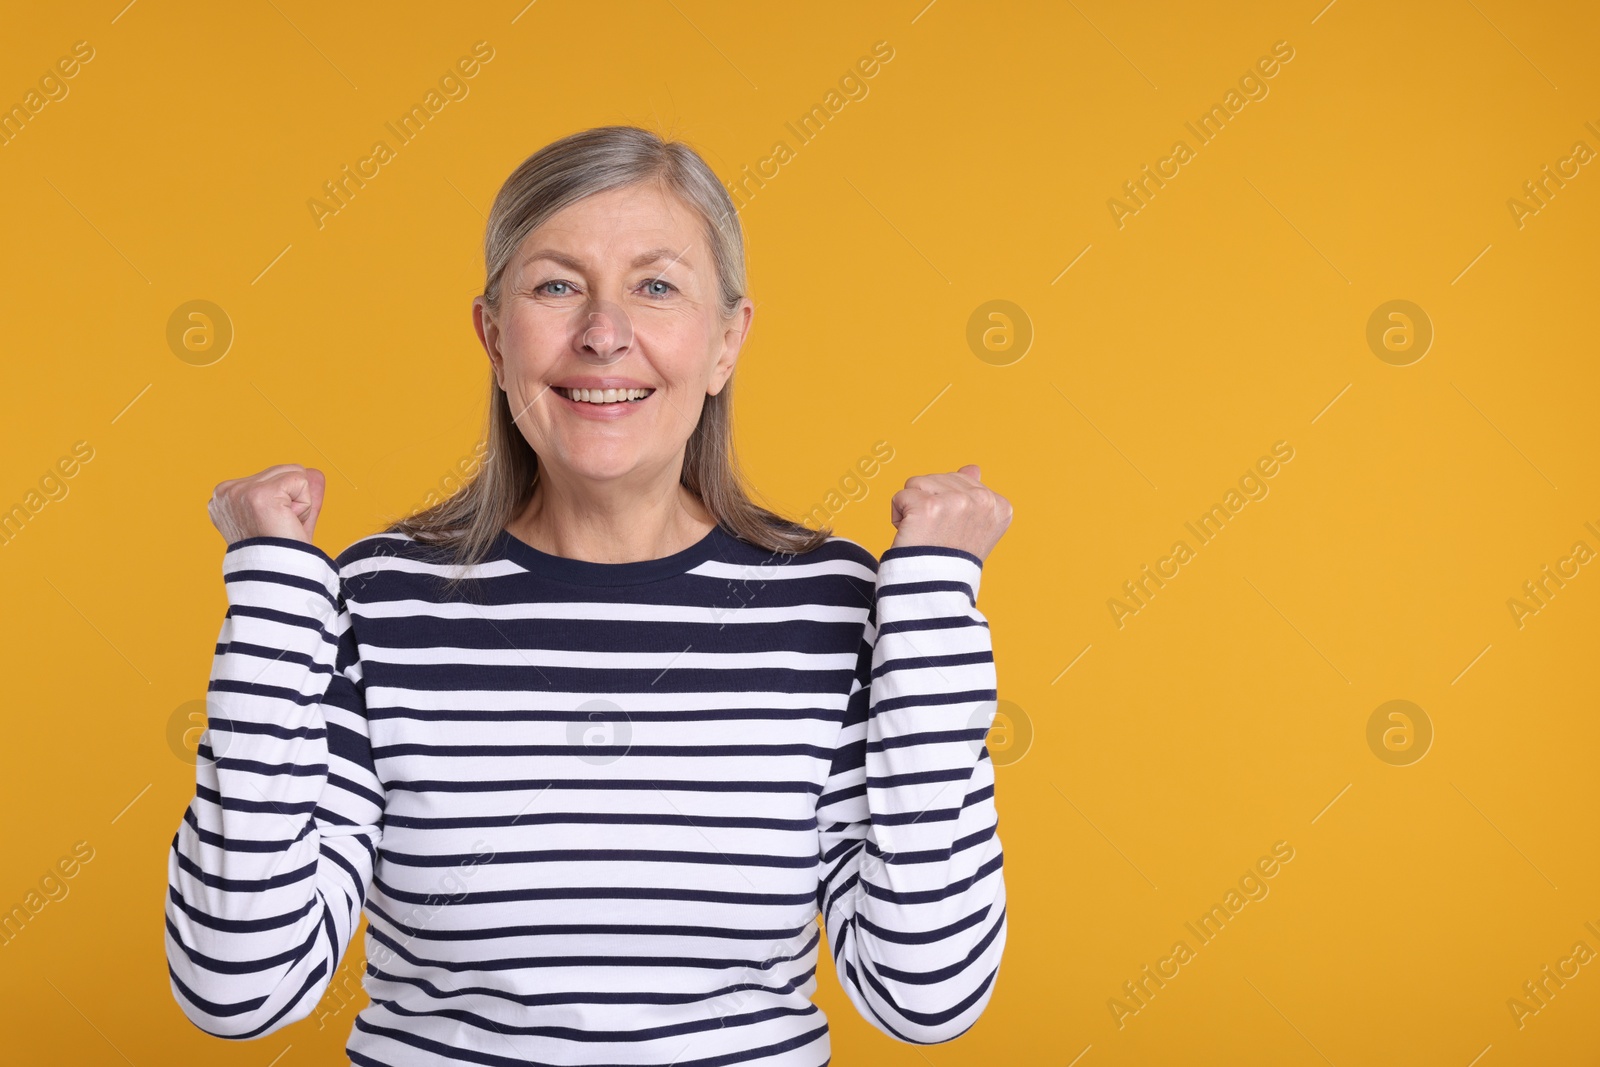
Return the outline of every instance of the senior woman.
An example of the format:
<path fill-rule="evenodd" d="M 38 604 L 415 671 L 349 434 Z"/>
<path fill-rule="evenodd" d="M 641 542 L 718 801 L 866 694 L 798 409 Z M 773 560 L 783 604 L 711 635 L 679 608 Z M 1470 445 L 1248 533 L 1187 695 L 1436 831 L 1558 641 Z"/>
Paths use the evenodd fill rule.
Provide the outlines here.
<path fill-rule="evenodd" d="M 208 508 L 228 547 L 222 560 L 228 604 L 213 662 L 195 792 L 170 847 L 165 943 L 174 998 L 197 1027 L 224 1038 L 256 1038 L 310 1015 L 328 987 L 364 911 L 367 1006 L 355 1017 L 346 1052 L 354 1065 L 524 1064 L 818 1067 L 831 1059 L 827 1019 L 812 1002 L 822 933 L 850 1002 L 877 1028 L 905 1042 L 946 1042 L 971 1027 L 993 995 L 1007 928 L 992 765 L 982 741 L 996 709 L 991 634 L 976 604 L 982 563 L 1010 522 L 1011 505 L 980 482 L 978 467 L 909 478 L 890 504 L 897 535 L 879 560 L 854 541 L 795 523 L 751 502 L 732 451 L 730 380 L 751 320 L 739 220 L 721 183 L 693 150 L 634 127 L 601 127 L 555 141 L 520 164 L 499 192 L 487 227 L 485 288 L 472 313 L 492 370 L 485 464 L 456 495 L 330 557 L 311 541 L 326 485 L 320 471 L 287 463 L 218 486 Z"/>

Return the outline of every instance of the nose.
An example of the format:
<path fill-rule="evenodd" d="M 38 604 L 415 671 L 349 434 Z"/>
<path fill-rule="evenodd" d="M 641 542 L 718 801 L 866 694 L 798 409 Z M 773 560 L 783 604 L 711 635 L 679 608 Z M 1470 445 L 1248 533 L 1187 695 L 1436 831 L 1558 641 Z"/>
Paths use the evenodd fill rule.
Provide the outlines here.
<path fill-rule="evenodd" d="M 631 351 L 634 335 L 630 318 L 624 308 L 606 299 L 596 298 L 578 309 L 576 328 L 579 355 L 588 363 L 603 366 L 615 363 Z"/>

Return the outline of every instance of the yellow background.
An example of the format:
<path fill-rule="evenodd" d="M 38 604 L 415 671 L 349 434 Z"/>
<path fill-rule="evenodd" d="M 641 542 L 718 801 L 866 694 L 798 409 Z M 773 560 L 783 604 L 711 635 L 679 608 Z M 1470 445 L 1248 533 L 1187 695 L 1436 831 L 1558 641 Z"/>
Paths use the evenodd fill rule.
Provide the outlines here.
<path fill-rule="evenodd" d="M 468 318 L 481 278 L 483 216 L 503 178 L 531 151 L 575 129 L 623 121 L 689 140 L 727 180 L 786 140 L 795 154 L 744 208 L 756 324 L 738 376 L 739 445 L 757 486 L 792 515 L 810 511 L 880 439 L 896 455 L 836 517 L 837 529 L 879 552 L 889 544 L 888 499 L 908 476 L 972 463 L 1016 505 L 1014 525 L 987 564 L 980 604 L 993 625 L 1002 695 L 1034 732 L 1025 754 L 995 739 L 1012 933 L 994 1001 L 972 1032 L 944 1047 L 899 1046 L 860 1020 L 822 969 L 838 1064 L 1580 1064 L 1600 1052 L 1600 963 L 1591 962 L 1519 1028 L 1506 1002 L 1600 927 L 1596 697 L 1600 567 L 1591 562 L 1520 629 L 1506 603 L 1600 524 L 1594 323 L 1600 163 L 1591 162 L 1520 229 L 1506 202 L 1600 124 L 1594 6 L 1497 0 L 1192 4 L 906 2 L 891 4 L 576 3 L 404 5 L 110 3 L 11 6 L 0 39 L 0 104 L 17 100 L 79 39 L 96 55 L 0 156 L 5 373 L 0 508 L 19 503 L 80 439 L 95 455 L 0 553 L 8 703 L 0 795 L 7 816 L 0 908 L 18 903 L 78 840 L 95 855 L 0 954 L 0 1013 L 11 1063 L 340 1064 L 354 1003 L 246 1045 L 206 1038 L 174 1006 L 161 950 L 166 851 L 194 782 L 168 736 L 177 709 L 202 697 L 223 606 L 220 541 L 204 511 L 213 484 L 282 461 L 321 466 L 330 482 L 316 541 L 332 553 L 421 502 L 476 444 L 487 368 Z M 469 86 L 319 231 L 305 205 L 481 39 L 496 51 Z M 1122 629 L 1106 605 L 1280 439 L 1295 458 Z M 1107 1002 L 1157 960 L 1278 840 L 1296 850 L 1269 888 L 1119 1029 Z M 1295 50 L 1267 87 L 1119 230 L 1106 202 L 1159 158 L 1280 39 Z M 171 312 L 193 298 L 216 302 L 237 330 L 231 351 L 210 367 L 182 363 L 165 341 Z M 1424 308 L 1436 337 L 1419 363 L 1393 367 L 1367 347 L 1368 316 L 1394 298 Z M 1394 767 L 1367 746 L 1368 717 L 1394 698 L 1420 705 L 1435 734 L 1421 761 Z M 968 318 L 987 300 L 1013 301 L 1035 332 L 1022 359 L 994 366 L 967 346 Z M 808 145 L 788 131 L 880 39 L 895 55 Z"/>

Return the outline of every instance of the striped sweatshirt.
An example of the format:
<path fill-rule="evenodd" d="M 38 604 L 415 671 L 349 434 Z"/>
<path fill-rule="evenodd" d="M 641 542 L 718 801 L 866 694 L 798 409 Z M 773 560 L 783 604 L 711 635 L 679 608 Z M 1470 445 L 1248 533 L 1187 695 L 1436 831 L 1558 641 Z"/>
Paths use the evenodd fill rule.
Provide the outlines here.
<path fill-rule="evenodd" d="M 346 1054 L 358 1067 L 528 1064 L 819 1067 L 831 1061 L 827 1018 L 812 1001 L 820 952 L 827 954 L 851 1003 L 874 1027 L 903 1042 L 947 1042 L 972 1027 L 994 993 L 1007 927 L 992 764 L 983 742 L 997 705 L 989 624 L 976 607 L 982 560 L 951 547 L 891 546 L 880 559 L 837 535 L 807 554 L 774 554 L 717 527 L 691 548 L 654 560 L 603 564 L 549 555 L 502 531 L 486 561 L 461 572 L 437 548 L 391 532 L 359 539 L 335 559 L 310 543 L 260 536 L 231 543 L 222 560 L 228 605 L 212 663 L 195 791 L 170 846 L 164 941 L 174 998 L 198 1028 L 223 1038 L 259 1038 L 312 1013 L 365 915 L 365 1006 L 354 1019 Z"/>

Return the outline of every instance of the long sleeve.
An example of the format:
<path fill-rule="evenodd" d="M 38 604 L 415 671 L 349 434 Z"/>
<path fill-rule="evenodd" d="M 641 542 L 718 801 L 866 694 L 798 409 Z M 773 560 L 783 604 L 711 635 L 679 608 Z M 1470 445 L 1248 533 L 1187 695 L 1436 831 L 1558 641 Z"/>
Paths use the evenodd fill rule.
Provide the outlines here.
<path fill-rule="evenodd" d="M 382 788 L 374 773 L 364 707 L 361 671 L 344 592 L 334 561 L 311 544 L 273 537 L 254 537 L 230 544 L 223 560 L 228 606 L 213 660 L 207 695 L 209 727 L 200 744 L 195 793 L 173 839 L 169 856 L 165 943 L 173 994 L 187 1017 L 205 1032 L 228 1038 L 256 1038 L 307 1016 L 317 1003 L 347 948 L 370 887 L 383 810 Z"/>
<path fill-rule="evenodd" d="M 908 546 L 888 549 L 881 558 L 839 750 L 819 802 L 822 869 L 821 908 L 841 985 L 864 1018 L 902 1042 L 929 1043 L 951 1040 L 972 1027 L 993 994 L 1006 936 L 1005 893 L 991 762 L 983 742 L 996 708 L 996 678 L 989 624 L 975 606 L 982 566 L 977 556 L 947 547 Z"/>

